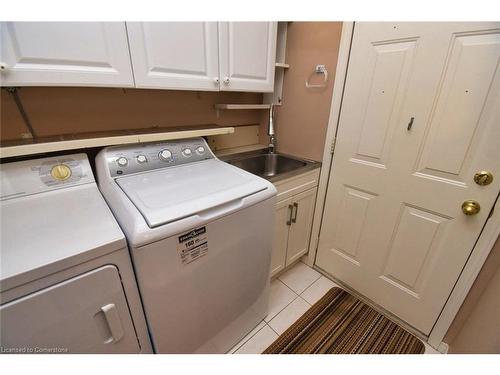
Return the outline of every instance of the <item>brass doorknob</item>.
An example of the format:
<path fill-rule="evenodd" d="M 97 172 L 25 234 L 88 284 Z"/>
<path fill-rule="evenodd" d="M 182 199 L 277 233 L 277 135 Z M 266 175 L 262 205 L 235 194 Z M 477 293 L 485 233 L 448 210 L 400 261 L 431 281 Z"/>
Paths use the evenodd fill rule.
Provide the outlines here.
<path fill-rule="evenodd" d="M 462 206 L 462 210 L 464 214 L 470 216 L 470 215 L 474 215 L 480 212 L 480 205 L 477 201 L 473 200 L 467 200 L 463 202 Z"/>
<path fill-rule="evenodd" d="M 488 185 L 493 181 L 493 176 L 491 172 L 487 171 L 481 171 L 474 174 L 474 181 L 479 185 L 483 186 Z"/>

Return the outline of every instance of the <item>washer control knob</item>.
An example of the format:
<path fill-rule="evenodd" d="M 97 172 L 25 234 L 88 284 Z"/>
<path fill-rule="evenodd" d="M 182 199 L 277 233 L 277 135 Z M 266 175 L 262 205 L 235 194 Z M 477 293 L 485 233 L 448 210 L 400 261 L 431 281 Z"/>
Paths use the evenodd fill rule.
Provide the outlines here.
<path fill-rule="evenodd" d="M 163 150 L 161 150 L 158 155 L 159 159 L 163 161 L 170 161 L 172 158 L 172 154 L 169 150 L 165 149 Z"/>
<path fill-rule="evenodd" d="M 64 164 L 60 164 L 53 166 L 50 172 L 51 176 L 55 179 L 59 181 L 63 181 L 68 179 L 71 175 L 72 173 L 71 168 Z"/>
<path fill-rule="evenodd" d="M 136 158 L 137 162 L 141 164 L 147 162 L 147 159 L 145 155 L 138 155 Z"/>
<path fill-rule="evenodd" d="M 128 159 L 124 157 L 121 157 L 117 159 L 117 163 L 120 167 L 124 167 L 128 165 Z"/>
<path fill-rule="evenodd" d="M 203 154 L 205 152 L 205 148 L 203 146 L 199 146 L 198 148 L 197 146 L 196 152 L 199 154 Z"/>
<path fill-rule="evenodd" d="M 184 149 L 182 153 L 183 153 L 184 156 L 189 157 L 192 155 L 192 150 L 188 148 L 187 148 L 185 149 Z"/>

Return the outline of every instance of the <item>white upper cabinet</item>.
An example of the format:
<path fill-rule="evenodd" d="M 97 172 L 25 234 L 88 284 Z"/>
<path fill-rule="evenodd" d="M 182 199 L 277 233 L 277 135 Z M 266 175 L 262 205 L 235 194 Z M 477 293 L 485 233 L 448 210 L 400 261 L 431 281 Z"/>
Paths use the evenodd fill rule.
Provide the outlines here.
<path fill-rule="evenodd" d="M 274 77 L 276 53 L 277 31 L 277 22 L 220 22 L 219 27 L 219 61 L 221 85 L 221 91 L 241 91 L 272 92 L 274 87 Z"/>
<path fill-rule="evenodd" d="M 1 86 L 88 86 L 149 88 L 182 90 L 273 92 L 277 36 L 277 22 L 51 22 L 1 22 L 0 70 Z"/>
<path fill-rule="evenodd" d="M 159 88 L 212 91 L 219 91 L 218 34 L 218 27 L 217 22 L 132 22 L 127 24 L 128 35 L 136 85 L 139 88 Z"/>
<path fill-rule="evenodd" d="M 133 87 L 134 84 L 128 48 L 125 24 L 121 22 L 2 22 L 1 27 L 1 50 L 0 60 L 2 64 L 1 86 L 84 86 Z"/>

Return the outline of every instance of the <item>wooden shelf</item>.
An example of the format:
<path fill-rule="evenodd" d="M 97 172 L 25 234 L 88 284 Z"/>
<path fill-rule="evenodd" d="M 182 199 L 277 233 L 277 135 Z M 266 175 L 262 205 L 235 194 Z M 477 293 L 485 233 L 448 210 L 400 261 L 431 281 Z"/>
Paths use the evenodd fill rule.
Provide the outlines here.
<path fill-rule="evenodd" d="M 204 126 L 173 128 L 160 128 L 129 130 L 108 132 L 88 133 L 73 135 L 65 135 L 57 137 L 50 137 L 24 140 L 4 142 L 0 148 L 0 158 L 3 158 L 59 151 L 115 145 L 170 140 L 214 135 L 229 134 L 235 132 L 233 127 L 212 127 L 208 126 Z"/>
<path fill-rule="evenodd" d="M 253 145 L 249 145 L 241 146 L 225 149 L 214 151 L 214 154 L 218 157 L 225 156 L 242 153 L 245 152 L 256 151 L 266 149 L 270 146 L 266 145 L 260 144 L 255 144 Z"/>
<path fill-rule="evenodd" d="M 258 109 L 268 109 L 270 108 L 270 104 L 215 104 L 215 106 L 214 106 L 216 110 L 239 110 Z"/>
<path fill-rule="evenodd" d="M 290 65 L 286 63 L 275 63 L 275 67 L 279 68 L 283 68 L 286 69 L 290 68 Z"/>

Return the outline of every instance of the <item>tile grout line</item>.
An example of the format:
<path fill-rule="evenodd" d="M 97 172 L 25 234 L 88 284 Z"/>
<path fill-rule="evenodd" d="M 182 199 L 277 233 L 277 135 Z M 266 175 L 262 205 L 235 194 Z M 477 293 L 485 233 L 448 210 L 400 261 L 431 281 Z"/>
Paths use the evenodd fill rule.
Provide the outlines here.
<path fill-rule="evenodd" d="M 275 315 L 274 315 L 272 319 L 268 322 L 264 320 L 266 324 L 269 324 L 273 320 L 282 312 L 288 307 L 295 301 L 299 298 L 302 299 L 309 307 L 313 306 L 311 304 L 299 295 L 297 295 L 294 299 L 281 310 Z"/>
<path fill-rule="evenodd" d="M 289 271 L 296 267 L 298 263 L 301 263 L 311 270 L 318 274 L 319 275 L 313 282 L 313 283 L 323 276 L 322 274 L 317 271 L 313 268 L 309 266 L 300 260 L 300 261 L 296 263 L 294 267 L 292 267 Z M 280 275 L 277 279 L 281 281 L 281 279 L 280 279 L 282 275 Z M 312 283 L 306 287 L 306 289 L 310 286 L 312 285 Z M 286 271 L 283 275 L 287 273 Z M 284 281 L 282 281 L 285 285 Z"/>
<path fill-rule="evenodd" d="M 302 297 L 302 294 L 311 286 L 323 276 L 322 274 L 318 273 L 320 275 L 315 279 L 300 293 L 295 292 L 294 290 L 283 281 L 279 278 L 274 279 L 284 285 L 287 289 L 291 291 L 295 296 L 292 301 L 291 301 L 274 315 L 268 322 L 264 319 L 261 321 L 264 322 L 264 326 L 263 326 L 251 336 L 247 338 L 244 342 L 240 342 L 237 348 L 233 348 L 235 349 L 229 354 L 237 354 L 236 352 L 242 347 L 249 341 L 266 326 L 267 326 L 279 337 L 281 334 L 274 330 L 269 323 L 275 318 L 298 298 L 300 298 L 310 307 L 312 306 L 309 302 Z M 308 268 L 312 268 L 308 266 L 304 263 Z M 293 321 L 292 326 L 294 322 Z"/>
<path fill-rule="evenodd" d="M 264 321 L 266 320 L 262 320 L 265 324 L 258 330 L 246 340 L 239 345 L 231 354 L 234 354 L 244 345 L 259 332 L 267 325 L 267 322 Z M 271 326 L 270 328 L 272 329 Z M 260 325 L 260 322 L 259 323 Z"/>
<path fill-rule="evenodd" d="M 299 295 L 299 296 L 303 296 L 301 295 L 303 294 L 314 284 L 321 279 L 321 277 L 325 277 L 324 276 L 320 274 L 320 277 L 315 280 L 314 282 L 304 289 L 304 291 L 302 291 Z M 328 278 L 327 280 L 329 280 Z"/>
<path fill-rule="evenodd" d="M 282 335 L 280 334 L 276 331 L 267 323 L 265 324 L 268 325 L 269 328 L 278 335 L 278 337 Z"/>
<path fill-rule="evenodd" d="M 283 281 L 279 278 L 275 279 L 280 282 L 284 285 L 295 294 L 299 295 L 296 292 Z"/>
<path fill-rule="evenodd" d="M 261 322 L 264 322 L 264 326 L 262 327 L 235 349 L 231 354 L 235 353 L 245 344 L 259 332 L 267 325 L 269 328 L 279 336 L 281 335 L 273 329 L 269 324 L 271 321 L 285 309 L 298 298 L 301 298 L 307 305 L 312 306 L 312 305 L 307 302 L 307 301 L 294 291 L 291 288 L 278 278 L 279 279 L 275 279 L 278 281 L 295 294 L 295 296 L 292 301 L 291 301 L 271 318 L 268 323 L 264 318 Z"/>
<path fill-rule="evenodd" d="M 313 284 L 318 280 L 320 279 L 322 275 L 320 273 L 319 276 L 315 279 L 313 280 L 311 284 L 308 284 L 304 290 L 300 293 L 295 292 L 295 291 L 283 281 L 279 278 L 276 280 L 279 280 L 281 282 L 296 294 L 299 295 L 300 295 Z"/>
<path fill-rule="evenodd" d="M 299 295 L 299 296 L 308 306 L 309 304 L 309 308 L 310 307 L 313 305 L 311 304 L 301 296 Z"/>
<path fill-rule="evenodd" d="M 320 273 L 318 278 L 317 278 L 309 285 L 299 294 L 299 296 L 303 293 L 311 286 L 317 281 L 321 278 L 321 274 Z"/>
<path fill-rule="evenodd" d="M 269 322 L 264 319 L 264 322 L 269 325 L 270 322 L 285 309 L 299 297 L 310 307 L 312 306 L 308 301 L 304 299 L 301 295 L 303 293 L 318 280 L 323 276 L 323 275 L 318 272 L 314 270 L 310 267 L 303 263 L 305 265 L 312 270 L 318 273 L 319 276 L 313 281 L 308 285 L 306 287 L 300 294 L 296 292 L 289 286 L 283 281 L 279 277 L 274 280 L 278 281 L 286 287 L 293 293 L 297 296 L 285 306 L 272 317 L 269 321 Z M 273 330 L 273 331 L 277 333 L 277 332 Z"/>
<path fill-rule="evenodd" d="M 303 300 L 303 301 L 308 307 L 308 309 L 313 306 L 311 304 L 299 295 L 298 295 L 287 307 L 290 305 L 299 298 Z M 276 318 L 278 314 L 268 323 L 266 322 L 273 331 L 279 336 L 281 336 L 281 334 L 275 330 L 273 328 L 269 323 Z M 305 312 L 302 314 L 287 327 L 284 332 L 296 322 L 301 317 L 305 314 Z M 284 310 L 283 308 L 282 312 Z"/>
<path fill-rule="evenodd" d="M 287 307 L 298 297 L 299 297 L 299 295 L 289 287 L 285 283 L 278 279 L 276 279 L 280 282 L 291 291 L 295 294 L 295 297 L 285 306 L 280 310 L 270 319 L 269 318 L 269 322 L 273 319 Z M 265 318 L 263 319 L 266 324 L 268 323 Z M 267 319 L 267 316 L 266 317 Z"/>
<path fill-rule="evenodd" d="M 245 344 L 259 332 L 267 325 L 269 328 L 279 336 L 280 334 L 273 329 L 265 319 L 261 321 L 264 322 L 264 326 L 262 327 L 246 340 L 239 345 L 238 346 L 232 353 L 233 354 L 235 353 Z M 269 322 L 272 320 L 287 307 L 300 296 L 300 295 L 295 292 L 291 288 L 278 278 L 275 280 L 279 282 L 282 284 L 294 294 L 295 294 L 295 297 L 285 306 L 274 315 L 269 321 Z M 304 302 L 308 303 L 307 301 Z"/>

